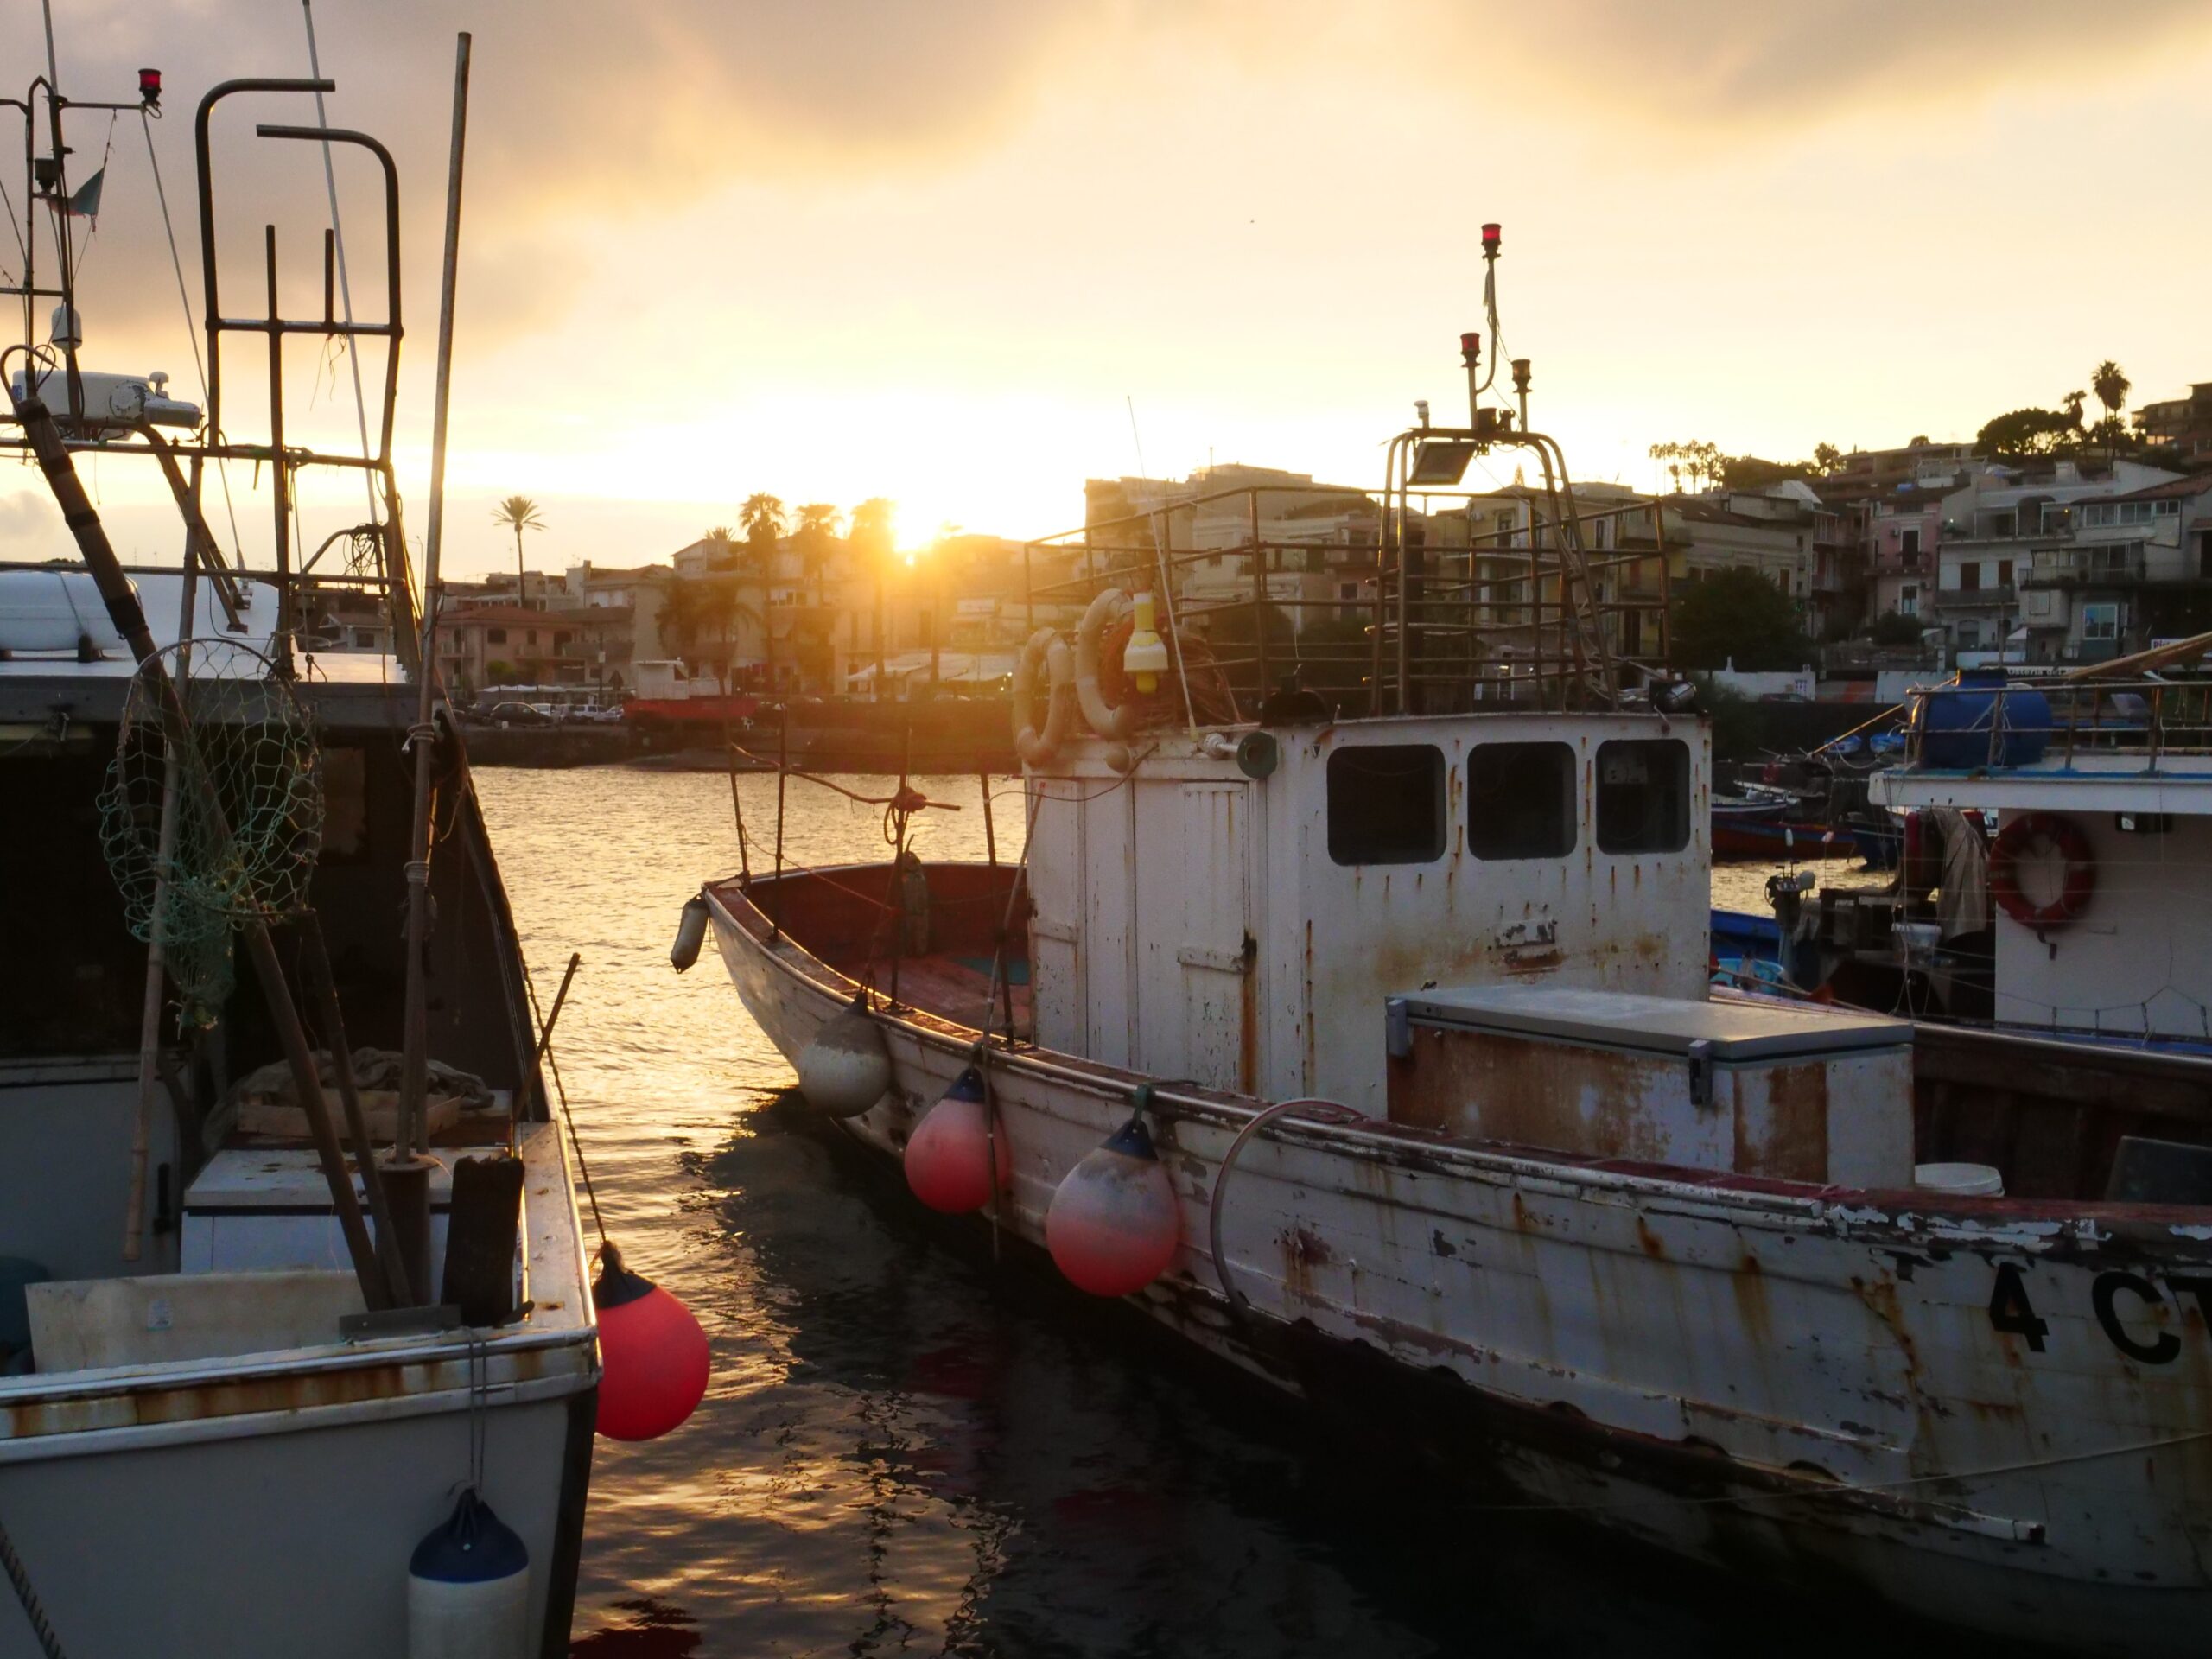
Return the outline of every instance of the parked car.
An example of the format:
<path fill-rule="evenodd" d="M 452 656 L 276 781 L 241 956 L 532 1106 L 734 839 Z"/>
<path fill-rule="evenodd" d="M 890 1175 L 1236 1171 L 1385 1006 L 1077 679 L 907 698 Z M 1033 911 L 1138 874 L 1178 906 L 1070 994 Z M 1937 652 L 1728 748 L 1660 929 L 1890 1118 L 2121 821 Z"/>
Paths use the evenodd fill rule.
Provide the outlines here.
<path fill-rule="evenodd" d="M 530 703 L 510 700 L 493 704 L 480 717 L 502 728 L 517 727 L 549 727 L 554 723 L 552 716 Z"/>

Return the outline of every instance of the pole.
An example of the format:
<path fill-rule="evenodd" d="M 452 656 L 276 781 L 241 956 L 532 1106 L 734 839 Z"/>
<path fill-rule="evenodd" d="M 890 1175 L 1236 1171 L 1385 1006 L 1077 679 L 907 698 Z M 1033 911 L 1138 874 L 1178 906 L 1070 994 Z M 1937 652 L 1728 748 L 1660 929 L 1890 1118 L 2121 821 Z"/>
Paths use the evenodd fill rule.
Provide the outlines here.
<path fill-rule="evenodd" d="M 168 870 L 175 851 L 179 753 L 172 744 L 165 755 L 158 832 L 156 876 L 142 1007 L 137 1103 L 130 1151 L 123 1259 L 132 1263 L 140 1260 L 144 1220 L 145 1176 L 149 1160 L 154 1092 L 159 1082 L 158 1054 L 165 966 L 165 919 Z M 199 541 L 194 525 L 188 524 L 177 637 L 180 669 L 189 678 Z"/>
<path fill-rule="evenodd" d="M 15 403 L 15 411 L 115 625 L 152 683 L 162 711 L 165 734 L 173 747 L 192 741 L 191 726 L 181 695 L 161 663 L 135 591 L 122 569 L 43 400 L 31 396 Z M 241 932 L 316 1145 L 319 1160 L 365 1303 L 372 1311 L 389 1306 L 388 1289 L 374 1251 L 300 1020 L 264 918 L 257 914 L 240 922 Z M 230 827 L 211 783 L 203 774 L 195 779 L 218 849 L 230 843 Z"/>
<path fill-rule="evenodd" d="M 294 672 L 292 635 L 300 620 L 290 573 L 290 510 L 283 431 L 281 343 L 283 336 L 278 302 L 275 228 L 272 224 L 264 226 L 267 291 L 272 499 L 277 594 L 276 661 L 280 672 L 289 677 Z"/>
<path fill-rule="evenodd" d="M 1268 610 L 1264 555 L 1262 546 L 1257 489 L 1248 493 L 1255 642 L 1256 699 L 1263 703 L 1269 694 L 1267 631 Z"/>
<path fill-rule="evenodd" d="M 415 1294 L 402 1241 L 376 1161 L 376 1153 L 353 1066 L 337 986 L 318 915 L 311 911 L 302 918 L 301 929 L 309 978 L 313 980 L 323 1029 L 359 1172 L 375 1227 L 377 1252 L 390 1285 L 394 1306 L 410 1306 L 429 1301 L 426 1288 L 420 1299 Z"/>
<path fill-rule="evenodd" d="M 365 422 L 365 404 L 358 353 L 358 337 L 351 333 L 354 319 L 351 303 L 350 283 L 334 173 L 332 145 L 325 139 L 321 148 L 330 212 L 335 270 L 344 321 L 347 327 L 346 342 L 361 448 L 365 460 L 373 458 Z M 310 0 L 302 0 L 312 79 L 319 83 L 322 79 Z M 377 519 L 374 479 L 365 468 L 363 479 L 370 521 Z M 328 124 L 322 91 L 315 92 L 317 126 L 327 129 Z"/>
<path fill-rule="evenodd" d="M 789 710 L 787 702 L 779 705 L 779 720 L 775 857 L 775 880 L 772 891 L 772 944 L 780 938 L 784 893 L 781 880 L 783 871 L 785 825 L 785 802 L 788 772 Z"/>
<path fill-rule="evenodd" d="M 988 861 L 992 868 L 996 868 L 998 861 L 988 770 L 987 766 L 979 772 L 984 825 L 986 831 Z"/>
<path fill-rule="evenodd" d="M 406 970 L 402 1087 L 395 1163 L 411 1164 L 423 1115 L 427 1080 L 426 945 L 430 826 L 434 798 L 435 696 L 437 688 L 435 639 L 439 603 L 443 500 L 471 36 L 464 31 L 458 35 L 436 359 L 429 513 L 424 555 L 424 597 L 418 680 L 417 717 L 409 736 L 414 748 L 415 774 L 410 860 L 407 865 Z"/>

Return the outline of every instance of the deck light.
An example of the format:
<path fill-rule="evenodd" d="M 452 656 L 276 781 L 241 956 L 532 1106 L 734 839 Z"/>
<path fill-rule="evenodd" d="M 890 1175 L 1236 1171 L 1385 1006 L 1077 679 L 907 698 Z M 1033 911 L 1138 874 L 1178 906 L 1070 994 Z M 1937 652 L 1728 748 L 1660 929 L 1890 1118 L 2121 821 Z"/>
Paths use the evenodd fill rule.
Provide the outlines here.
<path fill-rule="evenodd" d="M 138 71 L 138 85 L 142 102 L 149 106 L 157 107 L 162 95 L 162 71 L 155 67 L 141 67 Z"/>
<path fill-rule="evenodd" d="M 1486 257 L 1494 257 L 1499 251 L 1502 233 L 1500 225 L 1496 222 L 1486 222 L 1482 227 L 1482 243 Z"/>
<path fill-rule="evenodd" d="M 1481 348 L 1481 334 L 1477 332 L 1467 332 L 1460 335 L 1463 365 L 1471 371 L 1478 365 Z"/>

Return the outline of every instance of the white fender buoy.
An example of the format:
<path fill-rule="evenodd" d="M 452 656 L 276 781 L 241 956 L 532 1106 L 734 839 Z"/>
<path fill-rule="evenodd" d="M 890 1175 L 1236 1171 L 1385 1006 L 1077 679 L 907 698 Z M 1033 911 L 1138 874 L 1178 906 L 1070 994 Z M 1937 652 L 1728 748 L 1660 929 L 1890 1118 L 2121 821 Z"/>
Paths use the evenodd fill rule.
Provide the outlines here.
<path fill-rule="evenodd" d="M 799 1089 L 811 1109 L 833 1117 L 851 1117 L 868 1111 L 893 1088 L 894 1075 L 888 1051 L 879 1027 L 868 1010 L 865 991 L 856 992 L 851 1006 L 826 1022 L 800 1053 L 796 1063 Z"/>
<path fill-rule="evenodd" d="M 968 1066 L 916 1126 L 903 1152 L 903 1165 L 909 1187 L 926 1206 L 944 1214 L 969 1213 L 983 1208 L 992 1198 L 994 1165 L 998 1192 L 1009 1190 L 1012 1175 L 1012 1157 L 1003 1132 L 993 1133 L 984 1079 L 976 1066 Z"/>
<path fill-rule="evenodd" d="M 1074 658 L 1075 689 L 1081 711 L 1090 728 L 1101 737 L 1119 741 L 1131 737 L 1137 729 L 1141 713 L 1133 702 L 1116 706 L 1108 705 L 1099 685 L 1100 640 L 1104 629 L 1130 606 L 1128 596 L 1119 588 L 1109 588 L 1098 594 L 1088 607 L 1077 629 Z"/>
<path fill-rule="evenodd" d="M 695 895 L 683 906 L 677 938 L 670 953 L 671 963 L 678 974 L 686 971 L 696 963 L 702 949 L 709 917 L 709 908 L 703 896 Z"/>
<path fill-rule="evenodd" d="M 1065 737 L 1071 717 L 1072 671 L 1068 648 L 1052 628 L 1039 628 L 1023 646 L 1014 673 L 1013 705 L 1014 741 L 1018 756 L 1027 765 L 1041 765 L 1056 754 Z M 1040 667 L 1046 671 L 1048 683 L 1046 714 L 1041 729 L 1035 721 L 1036 678 Z"/>
<path fill-rule="evenodd" d="M 448 1519 L 419 1542 L 410 1558 L 408 1581 L 409 1659 L 525 1659 L 528 1650 L 531 1575 L 528 1551 L 521 1537 L 501 1522 L 472 1487 L 462 1491 Z"/>
<path fill-rule="evenodd" d="M 1071 1283 L 1093 1294 L 1112 1298 L 1133 1294 L 1157 1279 L 1173 1262 L 1180 1243 L 1180 1213 L 1172 1180 L 1158 1158 L 1140 1113 L 1076 1165 L 1057 1188 L 1046 1217 L 1046 1245 L 1056 1264 Z"/>

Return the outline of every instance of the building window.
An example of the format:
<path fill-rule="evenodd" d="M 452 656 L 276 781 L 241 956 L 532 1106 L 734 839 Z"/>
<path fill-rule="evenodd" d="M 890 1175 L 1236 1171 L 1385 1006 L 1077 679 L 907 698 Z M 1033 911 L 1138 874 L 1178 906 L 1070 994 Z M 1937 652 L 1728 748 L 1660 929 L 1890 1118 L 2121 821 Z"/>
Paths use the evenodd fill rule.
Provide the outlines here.
<path fill-rule="evenodd" d="M 1688 746 L 1678 739 L 1611 741 L 1599 745 L 1597 756 L 1596 826 L 1599 850 L 1617 855 L 1676 852 L 1688 845 L 1689 825 L 1689 771 Z"/>
<path fill-rule="evenodd" d="M 532 648 L 537 645 L 537 632 L 533 629 L 527 632 L 525 644 Z"/>
<path fill-rule="evenodd" d="M 2008 558 L 1998 560 L 1997 571 L 1997 582 L 2000 588 L 2012 585 L 2014 579 L 2014 560 Z"/>
<path fill-rule="evenodd" d="M 1571 853 L 1575 842 L 1575 756 L 1571 746 L 1562 742 L 1485 743 L 1474 748 L 1467 760 L 1467 846 L 1473 856 L 1485 860 L 1557 858 Z"/>
<path fill-rule="evenodd" d="M 507 643 L 507 631 L 503 628 L 486 628 L 485 636 L 487 644 L 497 645 L 504 645 Z"/>
<path fill-rule="evenodd" d="M 1916 527 L 1902 529 L 1899 533 L 1899 551 L 1904 558 L 1916 558 L 1921 550 L 1921 531 Z"/>
<path fill-rule="evenodd" d="M 1959 568 L 1960 588 L 1962 592 L 1976 592 L 1980 588 L 1981 566 L 1979 561 L 1968 561 Z"/>
<path fill-rule="evenodd" d="M 2093 642 L 2111 642 L 2116 640 L 2118 633 L 2119 605 L 2115 602 L 2083 605 L 2081 611 L 2082 639 Z"/>
<path fill-rule="evenodd" d="M 1908 584 L 1900 588 L 1898 608 L 1900 614 L 1910 617 L 1916 615 L 1919 595 L 1919 590 L 1916 585 Z"/>
<path fill-rule="evenodd" d="M 1340 748 L 1330 755 L 1326 771 L 1327 845 L 1332 861 L 1340 865 L 1430 862 L 1442 856 L 1446 845 L 1446 770 L 1441 750 L 1429 745 L 1393 745 Z"/>
<path fill-rule="evenodd" d="M 1968 650 L 1979 648 L 1980 641 L 1979 623 L 1971 618 L 1960 622 L 1957 627 L 1957 643 L 1960 648 Z"/>

